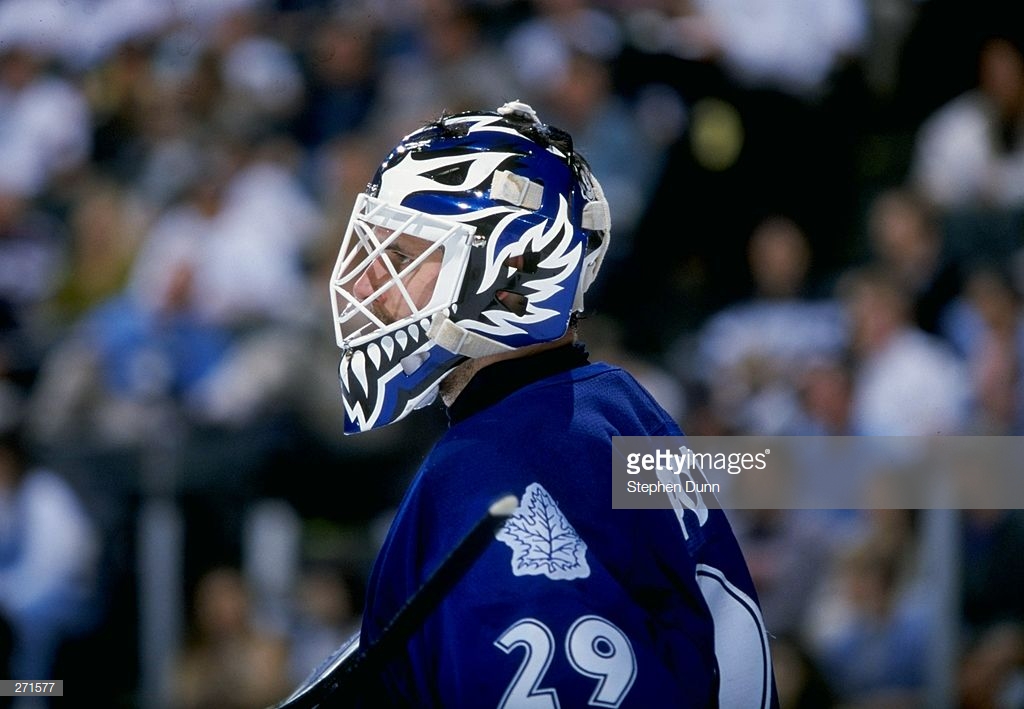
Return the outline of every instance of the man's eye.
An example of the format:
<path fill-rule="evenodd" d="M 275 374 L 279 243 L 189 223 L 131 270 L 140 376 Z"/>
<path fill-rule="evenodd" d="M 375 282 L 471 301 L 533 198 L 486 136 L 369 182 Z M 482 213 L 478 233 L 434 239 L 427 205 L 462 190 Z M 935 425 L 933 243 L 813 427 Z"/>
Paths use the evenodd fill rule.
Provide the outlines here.
<path fill-rule="evenodd" d="M 397 249 L 390 248 L 385 250 L 385 253 L 393 266 L 399 268 L 406 265 L 412 261 L 413 257 Z"/>

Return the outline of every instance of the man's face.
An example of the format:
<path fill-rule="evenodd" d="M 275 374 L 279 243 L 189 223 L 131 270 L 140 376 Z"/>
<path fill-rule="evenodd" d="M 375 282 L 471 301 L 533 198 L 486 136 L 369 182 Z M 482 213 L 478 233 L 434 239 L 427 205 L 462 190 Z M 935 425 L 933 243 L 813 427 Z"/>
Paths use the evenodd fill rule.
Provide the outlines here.
<path fill-rule="evenodd" d="M 431 299 L 441 266 L 443 254 L 443 248 L 435 249 L 416 265 L 412 265 L 432 244 L 427 240 L 405 234 L 401 234 L 391 242 L 358 278 L 352 288 L 352 293 L 359 301 L 365 301 L 380 289 L 386 287 L 376 298 L 367 304 L 367 308 L 386 325 L 397 321 L 425 307 Z M 379 239 L 385 240 L 389 235 L 385 229 L 377 226 L 374 230 Z"/>
<path fill-rule="evenodd" d="M 384 202 L 362 194 L 357 200 L 331 279 L 332 302 L 337 344 L 344 349 L 351 347 L 389 327 L 406 321 L 429 317 L 452 302 L 457 285 L 458 269 L 462 267 L 473 232 L 472 227 L 429 214 Z"/>

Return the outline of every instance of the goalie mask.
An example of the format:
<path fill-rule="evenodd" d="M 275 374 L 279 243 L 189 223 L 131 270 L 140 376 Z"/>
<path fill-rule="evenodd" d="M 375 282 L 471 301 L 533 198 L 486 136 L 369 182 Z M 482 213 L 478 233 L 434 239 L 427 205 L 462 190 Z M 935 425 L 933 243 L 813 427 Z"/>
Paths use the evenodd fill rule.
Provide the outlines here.
<path fill-rule="evenodd" d="M 442 379 L 465 359 L 485 356 L 558 339 L 567 332 L 573 313 L 581 310 L 583 294 L 596 275 L 609 242 L 609 213 L 600 187 L 564 132 L 541 123 L 529 106 L 514 101 L 493 112 L 473 112 L 444 117 L 405 137 L 383 162 L 365 192 L 358 197 L 345 234 L 330 285 L 336 340 L 343 353 L 339 370 L 345 410 L 345 433 L 356 433 L 387 425 L 434 400 Z"/>

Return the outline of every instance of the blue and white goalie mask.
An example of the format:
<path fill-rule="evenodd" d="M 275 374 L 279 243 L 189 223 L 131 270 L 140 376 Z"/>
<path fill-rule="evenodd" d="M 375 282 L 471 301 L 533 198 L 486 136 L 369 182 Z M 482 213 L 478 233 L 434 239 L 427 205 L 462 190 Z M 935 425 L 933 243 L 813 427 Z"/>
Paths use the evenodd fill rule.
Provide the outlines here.
<path fill-rule="evenodd" d="M 336 339 L 343 352 L 339 369 L 346 417 L 345 433 L 357 433 L 390 424 L 434 400 L 441 380 L 463 361 L 555 340 L 567 333 L 573 313 L 582 310 L 584 293 L 596 275 L 609 242 L 609 213 L 600 187 L 564 132 L 541 123 L 529 106 L 514 101 L 493 112 L 477 112 L 446 116 L 405 137 L 385 159 L 364 194 L 357 197 L 330 284 Z"/>

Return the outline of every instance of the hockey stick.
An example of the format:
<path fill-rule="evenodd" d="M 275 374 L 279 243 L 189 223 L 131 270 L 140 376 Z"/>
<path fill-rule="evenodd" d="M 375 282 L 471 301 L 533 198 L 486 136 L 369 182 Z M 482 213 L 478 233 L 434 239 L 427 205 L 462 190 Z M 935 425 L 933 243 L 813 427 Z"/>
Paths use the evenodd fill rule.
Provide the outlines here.
<path fill-rule="evenodd" d="M 435 569 L 412 594 L 384 627 L 374 643 L 361 648 L 359 633 L 351 637 L 330 657 L 295 692 L 272 709 L 316 709 L 332 697 L 350 695 L 366 682 L 372 670 L 381 668 L 389 657 L 406 642 L 494 540 L 497 531 L 519 506 L 515 495 L 507 495 L 494 502 L 487 511 L 441 561 Z"/>

